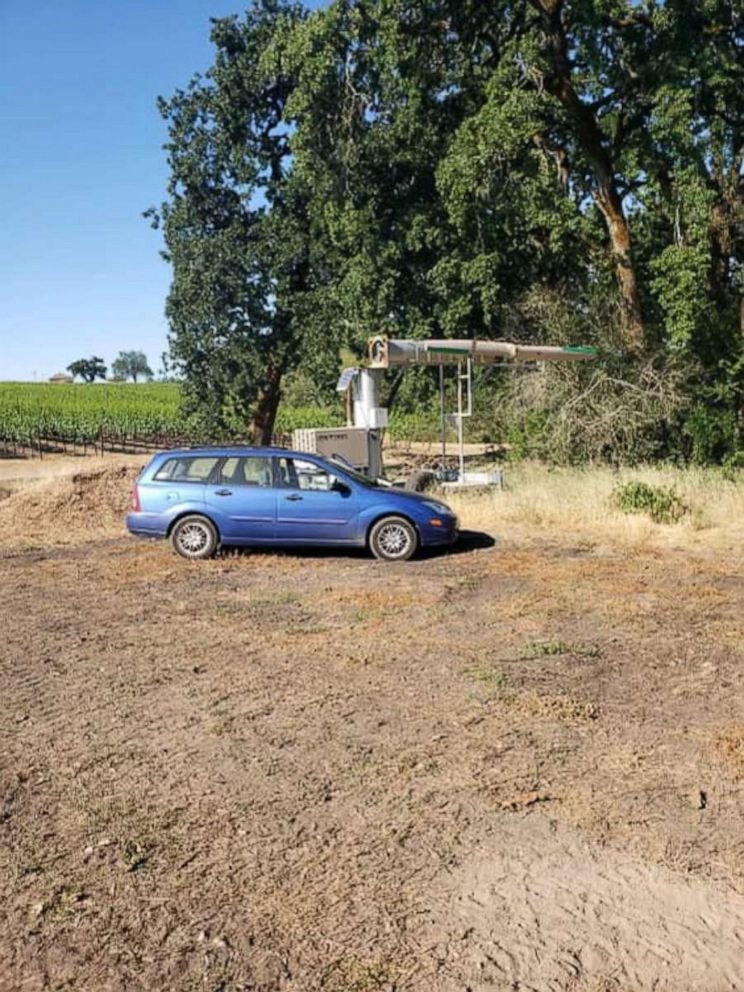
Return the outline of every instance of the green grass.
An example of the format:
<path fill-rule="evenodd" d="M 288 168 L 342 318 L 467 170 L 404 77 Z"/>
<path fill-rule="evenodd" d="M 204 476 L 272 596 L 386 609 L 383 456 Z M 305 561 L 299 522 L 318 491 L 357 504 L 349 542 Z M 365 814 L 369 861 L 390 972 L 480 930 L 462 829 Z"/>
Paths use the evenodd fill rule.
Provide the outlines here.
<path fill-rule="evenodd" d="M 474 681 L 498 688 L 503 686 L 506 681 L 506 676 L 502 671 L 477 665 L 467 667 L 464 671 L 464 674 Z"/>
<path fill-rule="evenodd" d="M 584 658 L 593 659 L 601 657 L 601 651 L 599 647 L 593 644 L 581 645 L 571 644 L 558 640 L 549 640 L 545 641 L 530 641 L 519 654 L 517 660 L 526 661 L 555 656 L 570 654 Z"/>

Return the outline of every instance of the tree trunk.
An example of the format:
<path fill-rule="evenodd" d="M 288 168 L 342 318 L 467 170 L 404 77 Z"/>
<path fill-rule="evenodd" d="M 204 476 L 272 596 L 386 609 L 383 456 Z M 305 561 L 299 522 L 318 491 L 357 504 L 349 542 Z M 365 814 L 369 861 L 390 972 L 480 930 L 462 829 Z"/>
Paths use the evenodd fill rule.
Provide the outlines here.
<path fill-rule="evenodd" d="M 623 209 L 622 202 L 613 182 L 609 181 L 606 186 L 600 186 L 595 196 L 595 200 L 605 220 L 610 240 L 612 256 L 620 297 L 622 326 L 627 349 L 634 353 L 642 352 L 644 344 L 644 331 L 640 295 L 636 272 L 632 261 L 630 229 Z"/>
<path fill-rule="evenodd" d="M 267 371 L 266 384 L 261 390 L 250 424 L 250 435 L 254 444 L 262 446 L 271 446 L 275 422 L 281 395 L 280 387 L 282 374 L 282 369 L 271 366 Z"/>
<path fill-rule="evenodd" d="M 732 223 L 734 219 L 730 216 L 726 204 L 720 199 L 711 207 L 710 224 L 710 248 L 709 291 L 712 299 L 719 305 L 725 306 L 730 289 L 729 274 L 732 249 Z"/>
<path fill-rule="evenodd" d="M 644 331 L 638 282 L 632 258 L 630 230 L 617 184 L 613 161 L 593 109 L 582 101 L 574 86 L 572 75 L 572 66 L 562 16 L 563 0 L 531 0 L 541 12 L 552 58 L 551 71 L 544 81 L 546 89 L 561 103 L 573 122 L 576 139 L 591 167 L 596 183 L 594 199 L 604 218 L 610 241 L 612 258 L 621 300 L 621 316 L 626 348 L 629 352 L 640 353 L 644 346 Z"/>

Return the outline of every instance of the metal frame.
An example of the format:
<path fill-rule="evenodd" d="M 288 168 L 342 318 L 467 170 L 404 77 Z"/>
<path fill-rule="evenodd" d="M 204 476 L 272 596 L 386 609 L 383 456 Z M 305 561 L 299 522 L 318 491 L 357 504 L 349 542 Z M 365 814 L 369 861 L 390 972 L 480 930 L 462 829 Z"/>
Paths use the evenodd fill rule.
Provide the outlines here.
<path fill-rule="evenodd" d="M 368 361 L 366 366 L 343 370 L 336 389 L 346 394 L 347 416 L 354 426 L 370 429 L 384 427 L 387 423 L 387 410 L 379 406 L 380 383 L 384 370 L 394 366 L 434 365 L 439 367 L 440 410 L 442 455 L 441 475 L 446 475 L 447 432 L 447 417 L 451 416 L 456 421 L 459 471 L 458 485 L 466 484 L 464 444 L 464 420 L 473 414 L 473 364 L 506 365 L 517 362 L 588 361 L 597 358 L 597 349 L 586 347 L 528 345 L 500 341 L 488 341 L 473 339 L 431 339 L 422 341 L 409 339 L 390 339 L 384 336 L 374 336 L 368 340 Z M 448 416 L 446 409 L 444 368 L 447 364 L 456 366 L 457 412 Z M 379 430 L 379 447 L 377 463 L 382 472 L 382 432 Z M 501 483 L 500 473 L 494 473 L 493 482 Z M 478 477 L 477 484 L 490 484 L 481 480 L 482 473 L 475 473 Z"/>

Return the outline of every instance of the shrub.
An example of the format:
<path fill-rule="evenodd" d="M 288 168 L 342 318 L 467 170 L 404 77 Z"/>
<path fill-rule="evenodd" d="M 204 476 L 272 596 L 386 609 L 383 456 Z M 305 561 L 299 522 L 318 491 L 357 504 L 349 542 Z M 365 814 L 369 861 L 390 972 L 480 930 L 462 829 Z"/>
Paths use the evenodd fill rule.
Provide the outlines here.
<path fill-rule="evenodd" d="M 722 466 L 723 477 L 729 481 L 738 481 L 739 473 L 744 470 L 744 450 L 737 450 L 728 455 L 724 460 Z"/>
<path fill-rule="evenodd" d="M 653 486 L 640 481 L 631 481 L 617 487 L 613 494 L 615 504 L 624 513 L 647 513 L 654 522 L 667 524 L 676 522 L 690 510 L 673 487 Z"/>
<path fill-rule="evenodd" d="M 690 457 L 693 463 L 700 465 L 724 463 L 736 452 L 738 427 L 736 410 L 729 408 L 716 408 L 711 405 L 695 404 L 684 421 L 683 432 L 691 444 Z"/>

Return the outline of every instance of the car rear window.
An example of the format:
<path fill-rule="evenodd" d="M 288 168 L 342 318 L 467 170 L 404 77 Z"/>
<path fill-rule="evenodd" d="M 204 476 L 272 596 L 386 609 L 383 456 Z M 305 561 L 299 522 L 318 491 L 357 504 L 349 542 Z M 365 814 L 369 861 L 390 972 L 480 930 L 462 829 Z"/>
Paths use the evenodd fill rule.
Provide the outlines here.
<path fill-rule="evenodd" d="M 183 456 L 169 459 L 160 467 L 154 476 L 154 481 L 193 482 L 206 482 L 220 458 L 213 456 Z"/>

